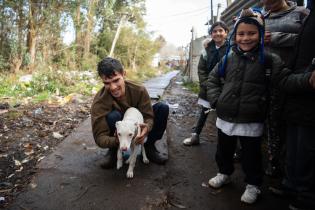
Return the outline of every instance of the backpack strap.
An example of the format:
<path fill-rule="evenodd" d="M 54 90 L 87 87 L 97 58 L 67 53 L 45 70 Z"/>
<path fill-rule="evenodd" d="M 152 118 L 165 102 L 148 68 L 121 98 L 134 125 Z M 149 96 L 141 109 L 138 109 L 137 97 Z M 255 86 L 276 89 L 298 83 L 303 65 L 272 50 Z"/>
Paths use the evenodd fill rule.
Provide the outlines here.
<path fill-rule="evenodd" d="M 265 73 L 266 82 L 267 98 L 268 101 L 271 100 L 271 88 L 270 86 L 271 82 L 272 66 L 272 55 L 268 53 L 265 53 L 264 67 Z"/>
<path fill-rule="evenodd" d="M 269 86 L 271 78 L 272 64 L 272 58 L 271 54 L 267 53 L 265 55 L 265 59 L 264 64 L 265 74 L 268 85 Z"/>

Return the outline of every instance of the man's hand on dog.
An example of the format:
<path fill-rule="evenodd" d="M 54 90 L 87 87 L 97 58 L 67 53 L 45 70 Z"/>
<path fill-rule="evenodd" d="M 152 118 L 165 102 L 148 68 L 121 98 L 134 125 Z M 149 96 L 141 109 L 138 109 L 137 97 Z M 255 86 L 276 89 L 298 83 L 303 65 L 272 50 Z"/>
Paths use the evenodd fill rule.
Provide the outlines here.
<path fill-rule="evenodd" d="M 143 123 L 141 124 L 139 124 L 141 130 L 140 134 L 136 136 L 135 141 L 136 144 L 143 144 L 145 139 L 148 134 L 148 128 L 147 124 Z"/>

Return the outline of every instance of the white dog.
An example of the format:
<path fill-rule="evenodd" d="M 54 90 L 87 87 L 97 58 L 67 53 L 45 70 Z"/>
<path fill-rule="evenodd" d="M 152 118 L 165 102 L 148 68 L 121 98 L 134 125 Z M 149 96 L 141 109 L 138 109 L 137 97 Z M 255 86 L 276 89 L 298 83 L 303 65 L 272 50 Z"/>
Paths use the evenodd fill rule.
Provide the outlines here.
<path fill-rule="evenodd" d="M 119 140 L 119 147 L 117 153 L 117 169 L 121 168 L 123 164 L 123 156 L 121 152 L 131 150 L 131 154 L 126 162 L 129 166 L 127 173 L 127 178 L 133 178 L 134 174 L 134 169 L 137 157 L 141 149 L 142 152 L 143 162 L 147 164 L 149 161 L 146 155 L 144 145 L 136 144 L 134 140 L 136 136 L 140 134 L 141 131 L 140 124 L 144 122 L 143 117 L 139 110 L 133 107 L 127 109 L 125 113 L 122 121 L 116 121 L 116 130 L 117 136 Z"/>

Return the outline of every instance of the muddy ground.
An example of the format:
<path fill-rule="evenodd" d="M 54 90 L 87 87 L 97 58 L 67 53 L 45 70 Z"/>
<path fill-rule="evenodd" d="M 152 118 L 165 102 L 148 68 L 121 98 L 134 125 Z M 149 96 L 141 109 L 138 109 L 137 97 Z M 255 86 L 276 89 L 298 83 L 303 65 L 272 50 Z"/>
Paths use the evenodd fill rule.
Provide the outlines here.
<path fill-rule="evenodd" d="M 74 98 L 65 104 L 55 103 L 42 103 L 34 105 L 29 105 L 14 107 L 16 108 L 5 105 L 0 110 L 0 208 L 6 207 L 30 181 L 31 177 L 37 172 L 37 164 L 57 147 L 59 143 L 63 141 L 80 123 L 90 115 L 90 106 L 92 98 L 83 98 L 79 100 Z"/>
<path fill-rule="evenodd" d="M 163 166 L 152 164 L 146 166 L 137 162 L 136 177 L 132 180 L 125 179 L 124 171 L 109 170 L 103 171 L 96 165 L 101 159 L 100 155 L 90 150 L 81 149 L 82 155 L 91 156 L 83 161 L 77 161 L 75 165 L 60 162 L 60 166 L 43 168 L 41 172 L 42 176 L 35 180 L 38 184 L 37 189 L 24 194 L 17 204 L 10 209 L 34 209 L 25 207 L 38 205 L 36 209 L 44 209 L 39 207 L 46 205 L 45 209 L 59 209 L 68 207 L 64 209 L 144 209 L 191 209 L 196 210 L 217 209 L 221 210 L 230 209 L 287 209 L 288 201 L 274 197 L 268 190 L 269 183 L 277 181 L 266 178 L 262 190 L 262 195 L 256 204 L 249 206 L 241 203 L 240 198 L 245 186 L 243 182 L 244 177 L 239 163 L 235 164 L 236 169 L 233 175 L 233 182 L 222 189 L 216 190 L 209 188 L 207 183 L 209 179 L 217 173 L 217 169 L 214 158 L 216 147 L 216 129 L 214 124 L 215 112 L 210 113 L 205 127 L 201 135 L 201 145 L 192 147 L 182 146 L 183 139 L 189 136 L 198 114 L 197 96 L 181 86 L 182 77 L 178 75 L 167 89 L 162 99 L 171 106 L 166 138 L 168 143 L 169 161 Z M 42 121 L 35 123 L 43 126 L 20 126 L 20 137 L 10 137 L 11 141 L 5 141 L 6 147 L 1 146 L 1 154 L 1 160 L 5 161 L 7 167 L 2 167 L 1 161 L 1 195 L 5 197 L 5 202 L 11 202 L 21 190 L 25 189 L 26 184 L 37 171 L 35 165 L 41 157 L 49 154 L 62 138 L 58 139 L 51 133 L 43 137 L 39 136 L 39 131 L 46 127 L 52 128 L 55 124 L 56 129 L 49 129 L 66 136 L 71 130 L 71 126 L 75 127 L 80 121 L 88 116 L 89 102 L 85 104 L 68 104 L 62 108 L 65 110 L 53 109 L 49 118 L 50 123 L 46 124 L 47 118 L 33 118 L 32 113 L 34 109 L 24 111 L 28 119 L 37 120 L 41 119 Z M 22 164 L 24 159 L 28 157 L 25 152 L 30 146 L 34 151 L 32 160 Z M 50 192 L 49 198 L 42 202 L 38 192 L 46 192 Z M 7 123 L 5 127 L 7 136 L 16 130 Z M 51 174 L 55 176 L 45 182 L 38 182 Z M 81 140 L 77 135 L 73 144 L 80 145 Z M 70 110 L 76 110 L 66 118 L 59 118 L 70 112 Z M 62 159 L 62 153 L 57 153 L 55 159 Z M 26 143 L 20 140 L 24 138 L 28 139 Z M 95 161 L 93 165 L 90 164 L 91 159 Z M 16 163 L 17 158 L 22 165 Z M 94 172 L 87 175 L 87 171 Z M 47 107 L 42 110 L 51 110 Z M 35 135 L 37 138 L 28 138 Z M 65 108 L 74 106 L 78 108 Z M 26 167 L 28 163 L 32 167 Z M 38 198 L 33 198 L 36 194 Z M 69 118 L 78 120 L 69 120 Z"/>

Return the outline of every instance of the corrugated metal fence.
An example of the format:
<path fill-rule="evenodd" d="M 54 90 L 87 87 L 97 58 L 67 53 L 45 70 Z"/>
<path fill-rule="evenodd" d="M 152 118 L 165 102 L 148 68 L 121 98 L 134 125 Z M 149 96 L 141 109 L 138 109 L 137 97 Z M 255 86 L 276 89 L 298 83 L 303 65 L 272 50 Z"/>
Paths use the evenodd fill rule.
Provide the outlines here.
<path fill-rule="evenodd" d="M 233 23 L 233 16 L 237 16 L 237 14 L 242 10 L 240 9 L 247 8 L 257 6 L 259 6 L 259 0 L 235 0 L 233 3 L 221 13 L 221 20 L 225 22 L 228 26 L 231 30 L 232 29 Z"/>

